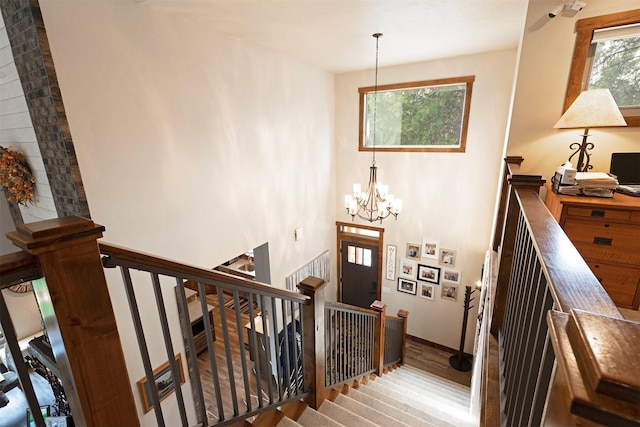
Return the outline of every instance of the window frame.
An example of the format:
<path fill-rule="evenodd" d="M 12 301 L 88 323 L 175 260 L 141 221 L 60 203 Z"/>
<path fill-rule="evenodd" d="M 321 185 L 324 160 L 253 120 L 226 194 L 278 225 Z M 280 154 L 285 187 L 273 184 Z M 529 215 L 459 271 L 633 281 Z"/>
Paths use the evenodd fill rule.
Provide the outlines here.
<path fill-rule="evenodd" d="M 640 9 L 636 9 L 627 11 L 581 19 L 576 22 L 576 39 L 563 111 L 563 114 L 575 100 L 582 91 L 585 78 L 586 65 L 589 51 L 592 41 L 593 35 L 596 30 L 640 23 Z M 628 127 L 640 127 L 640 115 L 627 115 L 621 110 Z"/>
<path fill-rule="evenodd" d="M 380 85 L 376 88 L 378 92 L 389 90 L 417 88 L 419 87 L 448 85 L 455 84 L 465 84 L 465 96 L 463 110 L 462 124 L 460 134 L 460 144 L 457 146 L 414 145 L 382 146 L 368 147 L 364 146 L 365 98 L 366 94 L 371 94 L 375 92 L 376 86 L 363 87 L 358 89 L 359 97 L 359 126 L 358 151 L 415 152 L 457 152 L 464 153 L 466 149 L 466 145 L 472 90 L 475 76 L 464 76 L 458 77 L 419 81 L 395 84 Z"/>

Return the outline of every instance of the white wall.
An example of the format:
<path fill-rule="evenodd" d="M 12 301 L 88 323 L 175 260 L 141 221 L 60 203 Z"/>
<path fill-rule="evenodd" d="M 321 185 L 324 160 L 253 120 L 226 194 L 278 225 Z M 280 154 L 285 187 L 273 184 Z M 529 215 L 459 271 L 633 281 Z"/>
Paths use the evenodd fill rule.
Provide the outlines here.
<path fill-rule="evenodd" d="M 209 28 L 184 21 L 169 13 L 150 8 L 146 2 L 66 1 L 42 1 L 41 6 L 93 220 L 106 226 L 105 241 L 209 268 L 269 241 L 272 284 L 284 288 L 284 277 L 326 250 L 335 250 L 334 78 L 331 74 L 219 34 Z M 110 280 L 111 292 L 126 354 L 136 354 L 137 346 L 125 319 L 130 318 L 121 289 Z M 142 365 L 131 356 L 126 357 L 133 389 L 138 378 L 143 376 Z M 144 320 L 153 323 L 154 306 L 145 302 L 142 307 Z M 152 349 L 154 367 L 165 361 L 167 355 Z M 294 228 L 303 227 L 304 239 L 294 242 Z M 147 413 L 142 423 L 154 424 L 153 416 Z"/>
<path fill-rule="evenodd" d="M 573 17 L 566 13 L 550 20 L 547 14 L 558 2 L 554 0 L 536 0 L 529 3 L 514 102 L 512 123 L 509 134 L 508 155 L 522 155 L 525 160 L 522 166 L 524 171 L 541 173 L 548 181 L 558 166 L 566 161 L 572 152 L 569 148 L 570 143 L 581 141 L 582 129 L 552 129 L 562 114 L 575 41 L 575 26 L 578 19 L 635 9 L 640 6 L 637 0 L 589 0 L 587 6 Z M 640 128 L 591 128 L 589 140 L 595 144 L 591 162 L 595 171 L 609 171 L 610 157 L 612 152 L 640 151 Z"/>
<path fill-rule="evenodd" d="M 398 258 L 406 256 L 406 243 L 420 243 L 423 237 L 439 240 L 442 247 L 458 251 L 455 268 L 463 273 L 456 302 L 439 298 L 442 285 L 436 286 L 436 295 L 433 301 L 397 291 L 397 281 L 388 281 L 383 277 L 383 287 L 389 288 L 390 293 L 382 293 L 383 302 L 388 304 L 387 313 L 395 315 L 399 309 L 409 310 L 408 334 L 456 349 L 459 347 L 463 310 L 464 285 L 473 285 L 480 277 L 485 253 L 489 246 L 493 209 L 501 162 L 510 100 L 515 70 L 516 48 L 509 50 L 464 57 L 379 69 L 379 85 L 470 75 L 475 75 L 472 96 L 466 153 L 376 153 L 379 180 L 387 184 L 394 195 L 403 199 L 403 210 L 397 221 L 389 218 L 383 222 L 385 243 L 398 246 Z M 371 86 L 374 79 L 373 71 L 347 73 L 336 77 L 336 109 L 337 179 L 336 202 L 338 221 L 352 221 L 344 209 L 343 195 L 351 192 L 352 184 L 356 182 L 366 185 L 372 154 L 358 151 L 358 87 Z M 476 307 L 470 312 L 465 351 L 472 351 L 475 326 Z M 437 261 L 421 259 L 421 263 L 438 266 Z M 380 55 L 382 67 L 385 51 L 381 47 Z"/>

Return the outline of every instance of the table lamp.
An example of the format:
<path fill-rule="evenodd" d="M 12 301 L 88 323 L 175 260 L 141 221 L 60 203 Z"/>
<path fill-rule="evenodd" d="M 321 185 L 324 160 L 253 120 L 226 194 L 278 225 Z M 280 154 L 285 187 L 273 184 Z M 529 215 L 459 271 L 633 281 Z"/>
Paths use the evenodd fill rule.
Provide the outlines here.
<path fill-rule="evenodd" d="M 581 143 L 575 142 L 571 144 L 569 148 L 574 151 L 568 159 L 569 163 L 575 155 L 579 154 L 576 170 L 579 172 L 586 172 L 593 167 L 590 164 L 590 153 L 587 151 L 594 148 L 594 143 L 587 142 L 589 127 L 596 127 L 625 126 L 627 125 L 613 97 L 608 89 L 594 89 L 581 92 L 581 93 L 561 117 L 554 126 L 554 128 L 585 128 L 582 141 Z"/>

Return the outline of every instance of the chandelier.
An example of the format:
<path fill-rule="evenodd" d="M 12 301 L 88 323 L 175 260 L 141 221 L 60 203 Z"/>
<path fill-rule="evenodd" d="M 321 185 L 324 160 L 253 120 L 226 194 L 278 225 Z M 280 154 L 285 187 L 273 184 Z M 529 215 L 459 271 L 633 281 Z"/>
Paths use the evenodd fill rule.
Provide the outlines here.
<path fill-rule="evenodd" d="M 377 182 L 377 168 L 375 158 L 376 130 L 378 65 L 378 46 L 379 38 L 383 33 L 376 33 L 372 35 L 376 40 L 375 83 L 374 90 L 373 115 L 373 127 L 372 138 L 373 154 L 372 163 L 370 167 L 369 182 L 364 193 L 360 184 L 353 184 L 353 195 L 345 195 L 345 206 L 349 215 L 355 220 L 355 216 L 370 222 L 380 221 L 392 215 L 396 219 L 400 212 L 402 203 L 400 199 L 395 199 L 393 195 L 388 193 L 388 186 Z"/>

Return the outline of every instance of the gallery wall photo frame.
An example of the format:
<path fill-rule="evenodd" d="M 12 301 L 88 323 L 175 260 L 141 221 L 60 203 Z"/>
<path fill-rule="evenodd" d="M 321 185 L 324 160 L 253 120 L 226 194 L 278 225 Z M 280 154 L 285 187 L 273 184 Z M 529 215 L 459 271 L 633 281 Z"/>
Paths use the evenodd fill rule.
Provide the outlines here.
<path fill-rule="evenodd" d="M 439 267 L 427 266 L 429 265 L 418 264 L 418 271 L 417 276 L 418 280 L 432 283 L 439 284 L 440 280 L 440 273 L 441 269 Z"/>
<path fill-rule="evenodd" d="M 395 270 L 396 262 L 397 246 L 388 244 L 386 247 L 386 280 L 395 280 Z"/>
<path fill-rule="evenodd" d="M 457 251 L 450 249 L 446 249 L 442 248 L 444 249 L 440 249 L 439 256 L 439 264 L 442 265 L 450 267 L 454 267 L 456 259 Z"/>
<path fill-rule="evenodd" d="M 416 243 L 407 243 L 406 256 L 409 259 L 419 260 L 421 252 L 421 245 Z"/>
<path fill-rule="evenodd" d="M 421 257 L 424 258 L 437 260 L 439 253 L 439 248 L 440 244 L 438 240 L 429 239 L 427 238 L 423 238 L 421 248 Z"/>
<path fill-rule="evenodd" d="M 434 296 L 435 288 L 433 284 L 425 283 L 420 283 L 419 296 L 426 299 L 430 300 L 434 300 Z"/>
<path fill-rule="evenodd" d="M 153 373 L 154 380 L 157 385 L 158 389 L 159 400 L 162 401 L 170 395 L 175 389 L 175 383 L 169 362 L 168 360 L 154 370 Z M 146 376 L 137 381 L 138 387 L 143 405 L 144 411 L 146 413 L 153 409 L 153 401 L 151 388 Z M 179 382 L 180 386 L 185 383 L 184 370 L 180 352 L 174 356 L 178 366 Z"/>
<path fill-rule="evenodd" d="M 398 284 L 397 291 L 407 293 L 412 295 L 416 295 L 417 289 L 417 282 L 413 280 L 410 280 L 399 277 L 398 280 Z"/>
<path fill-rule="evenodd" d="M 398 274 L 398 277 L 401 277 L 411 279 L 415 279 L 417 272 L 417 265 L 418 265 L 416 261 L 405 258 L 400 258 L 400 266 Z"/>
<path fill-rule="evenodd" d="M 457 270 L 446 268 L 444 268 L 442 276 L 443 280 L 457 284 L 461 284 L 461 272 Z"/>
<path fill-rule="evenodd" d="M 457 286 L 451 284 L 443 283 L 442 287 L 441 296 L 442 299 L 456 301 L 457 297 Z"/>

